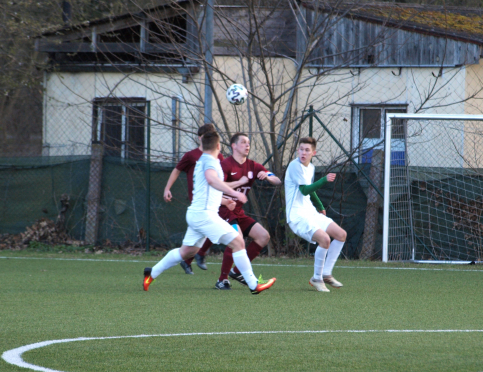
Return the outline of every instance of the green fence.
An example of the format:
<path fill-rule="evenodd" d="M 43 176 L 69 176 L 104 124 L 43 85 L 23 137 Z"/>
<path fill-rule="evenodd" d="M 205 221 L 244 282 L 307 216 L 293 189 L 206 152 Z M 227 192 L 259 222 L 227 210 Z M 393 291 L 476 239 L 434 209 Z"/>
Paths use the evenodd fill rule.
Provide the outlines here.
<path fill-rule="evenodd" d="M 151 248 L 157 246 L 168 248 L 180 245 L 186 229 L 185 215 L 188 205 L 186 176 L 183 172 L 172 189 L 173 201 L 167 204 L 163 199 L 164 187 L 173 168 L 172 164 L 151 164 L 151 179 L 150 196 L 146 184 L 147 163 L 123 160 L 119 158 L 103 157 L 102 187 L 99 211 L 98 245 L 135 245 L 145 247 L 148 232 L 150 237 Z M 90 157 L 40 157 L 32 158 L 1 159 L 0 174 L 1 212 L 0 221 L 0 233 L 16 234 L 24 231 L 37 220 L 43 217 L 56 220 L 62 207 L 61 200 L 62 195 L 68 195 L 69 206 L 65 214 L 66 229 L 73 239 L 83 241 L 85 237 Z M 355 173 L 343 173 L 335 183 L 319 191 L 320 196 L 327 208 L 330 217 L 347 229 L 349 237 L 343 253 L 348 257 L 357 257 L 364 224 L 365 196 Z M 246 203 L 246 213 L 259 220 L 263 219 L 268 223 L 274 244 L 278 245 L 280 253 L 289 254 L 291 248 L 286 240 L 286 228 L 281 189 L 259 181 L 250 196 L 258 205 L 261 216 L 256 213 L 252 203 Z M 150 208 L 150 224 L 147 223 L 146 202 L 148 197 Z"/>

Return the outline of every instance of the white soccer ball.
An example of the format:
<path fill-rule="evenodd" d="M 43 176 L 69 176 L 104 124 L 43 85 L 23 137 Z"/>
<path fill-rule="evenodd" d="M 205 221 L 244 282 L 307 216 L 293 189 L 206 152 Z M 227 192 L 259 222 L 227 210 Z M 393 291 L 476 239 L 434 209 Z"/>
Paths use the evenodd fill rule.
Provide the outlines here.
<path fill-rule="evenodd" d="M 240 84 L 233 84 L 227 89 L 226 96 L 229 102 L 234 105 L 240 105 L 244 103 L 245 103 L 248 98 L 248 92 L 246 88 L 242 85 Z"/>

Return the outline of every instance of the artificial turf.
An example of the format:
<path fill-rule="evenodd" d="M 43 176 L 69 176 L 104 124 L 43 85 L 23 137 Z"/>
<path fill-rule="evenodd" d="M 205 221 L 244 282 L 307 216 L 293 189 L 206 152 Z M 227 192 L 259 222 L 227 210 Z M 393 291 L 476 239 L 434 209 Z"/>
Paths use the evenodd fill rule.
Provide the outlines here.
<path fill-rule="evenodd" d="M 256 276 L 262 273 L 264 278 L 277 277 L 277 282 L 270 290 L 253 297 L 246 288 L 235 282 L 230 292 L 212 289 L 219 275 L 220 259 L 210 256 L 207 272 L 194 267 L 195 275 L 186 275 L 179 266 L 162 274 L 146 293 L 142 289 L 143 267 L 155 265 L 157 258 L 104 255 L 64 254 L 40 254 L 0 251 L 0 353 L 17 347 L 47 340 L 144 335 L 158 335 L 149 337 L 90 340 L 56 344 L 28 351 L 21 356 L 28 363 L 59 371 L 136 371 L 141 370 L 186 371 L 317 371 L 483 371 L 483 332 L 427 332 L 433 330 L 483 331 L 482 313 L 483 268 L 476 266 L 443 266 L 351 261 L 338 261 L 333 275 L 345 284 L 343 288 L 326 293 L 317 292 L 307 283 L 313 272 L 311 259 L 257 259 L 254 271 Z M 7 363 L 1 358 L 0 371 L 23 371 L 27 370 Z M 302 331 L 313 331 L 321 333 L 295 333 Z M 411 332 L 386 332 L 390 330 Z"/>

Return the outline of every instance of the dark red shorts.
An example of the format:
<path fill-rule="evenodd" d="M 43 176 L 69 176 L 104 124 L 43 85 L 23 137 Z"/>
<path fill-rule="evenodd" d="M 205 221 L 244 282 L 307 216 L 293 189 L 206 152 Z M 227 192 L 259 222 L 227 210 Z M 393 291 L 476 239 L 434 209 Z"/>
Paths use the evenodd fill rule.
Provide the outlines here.
<path fill-rule="evenodd" d="M 246 216 L 243 210 L 239 213 L 236 214 L 226 208 L 220 208 L 219 213 L 220 217 L 232 225 L 238 225 L 242 232 L 244 237 L 247 237 L 252 228 L 257 222 L 253 218 Z"/>

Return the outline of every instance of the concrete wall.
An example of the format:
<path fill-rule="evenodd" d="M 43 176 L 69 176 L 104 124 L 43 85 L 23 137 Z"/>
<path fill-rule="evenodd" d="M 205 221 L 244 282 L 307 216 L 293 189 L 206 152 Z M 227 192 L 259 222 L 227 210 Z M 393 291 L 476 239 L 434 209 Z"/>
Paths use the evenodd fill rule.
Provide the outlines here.
<path fill-rule="evenodd" d="M 353 148 L 358 141 L 351 123 L 351 105 L 380 104 L 408 104 L 408 112 L 461 114 L 465 113 L 465 86 L 466 72 L 465 68 L 445 69 L 442 76 L 438 77 L 439 70 L 430 68 L 402 68 L 400 75 L 398 69 L 369 68 L 371 69 L 342 69 L 333 74 L 318 79 L 310 77 L 310 73 L 315 74 L 316 70 L 306 70 L 303 77 L 308 79 L 307 88 L 299 93 L 299 109 L 313 104 L 315 110 L 320 110 L 319 117 L 347 150 Z M 319 125 L 314 124 L 314 135 L 319 141 L 320 147 L 315 165 L 321 165 L 326 164 L 342 156 L 342 151 Z M 429 144 L 421 143 L 412 148 L 408 149 L 412 165 L 430 165 L 424 151 Z M 437 147 L 450 145 L 440 139 L 430 145 Z M 423 141 L 435 137 L 428 130 L 424 135 Z M 413 137 L 419 133 L 409 133 Z"/>
<path fill-rule="evenodd" d="M 348 152 L 357 144 L 356 134 L 352 125 L 351 105 L 378 104 L 408 104 L 408 112 L 458 114 L 483 112 L 481 88 L 482 64 L 468 67 L 445 69 L 440 77 L 438 68 L 405 68 L 401 70 L 388 68 L 340 69 L 326 75 L 316 76 L 317 70 L 305 69 L 302 74 L 292 117 L 298 117 L 289 124 L 294 127 L 302 115 L 312 104 L 318 115 Z M 203 121 L 203 105 L 200 98 L 204 95 L 204 72 L 195 75 L 194 81 L 183 83 L 181 75 L 171 74 L 76 73 L 52 73 L 47 76 L 44 103 L 44 153 L 52 155 L 89 155 L 92 129 L 92 101 L 96 98 L 113 96 L 120 97 L 142 97 L 151 102 L 151 147 L 154 161 L 172 161 L 171 105 L 173 96 L 181 96 L 187 104 L 182 104 L 182 128 L 194 133 Z M 268 96 L 267 81 L 259 64 L 253 66 L 253 86 L 249 81 L 247 61 L 234 57 L 216 57 L 214 63 L 219 72 L 214 74 L 215 92 L 219 100 L 219 107 L 215 98 L 213 104 L 213 118 L 226 144 L 233 133 L 239 131 L 248 132 L 252 139 L 251 158 L 263 163 L 272 150 L 270 132 L 278 136 L 286 106 L 287 96 L 279 100 L 272 110 L 260 102 L 255 107 L 252 102 L 239 106 L 231 106 L 225 98 L 226 88 L 234 82 L 243 84 L 266 102 Z M 431 160 L 423 154 L 430 153 L 432 147 L 447 148 L 454 145 L 454 141 L 444 138 L 428 127 L 417 143 L 412 143 L 408 150 L 412 165 L 436 166 L 436 160 Z M 289 59 L 271 59 L 270 64 L 270 81 L 275 82 L 273 96 L 278 96 L 292 86 L 296 72 L 295 64 Z M 343 152 L 318 123 L 314 122 L 314 137 L 318 139 L 318 153 L 314 163 L 322 166 L 345 156 Z M 470 154 L 482 153 L 477 137 L 467 135 L 465 142 L 461 142 L 460 152 Z M 196 147 L 196 134 L 181 132 L 181 153 Z M 291 147 L 295 138 L 290 141 L 283 154 L 286 163 L 292 158 Z M 302 128 L 300 136 L 308 135 L 308 120 Z M 409 136 L 419 136 L 416 127 L 411 126 Z M 276 118 L 274 129 L 269 126 L 272 115 Z M 447 167 L 461 162 L 448 159 Z M 257 115 L 263 126 L 257 125 Z M 229 153 L 229 148 L 225 145 L 224 152 Z M 223 112 L 225 121 L 220 113 L 220 107 Z"/>
<path fill-rule="evenodd" d="M 184 101 L 182 105 L 182 128 L 196 133 L 199 119 L 198 101 L 192 93 L 196 90 L 194 82 L 188 83 L 182 83 L 182 76 L 173 74 L 152 74 L 96 73 L 49 73 L 46 80 L 46 92 L 44 98 L 44 132 L 43 139 L 44 153 L 52 156 L 61 155 L 84 155 L 90 153 L 90 144 L 92 139 L 93 111 L 92 103 L 95 98 L 110 97 L 139 97 L 151 102 L 151 150 L 153 157 L 153 161 L 169 161 L 172 157 L 172 96 L 182 97 Z M 190 133 L 182 132 L 181 150 L 191 149 L 196 146 L 197 136 Z"/>

